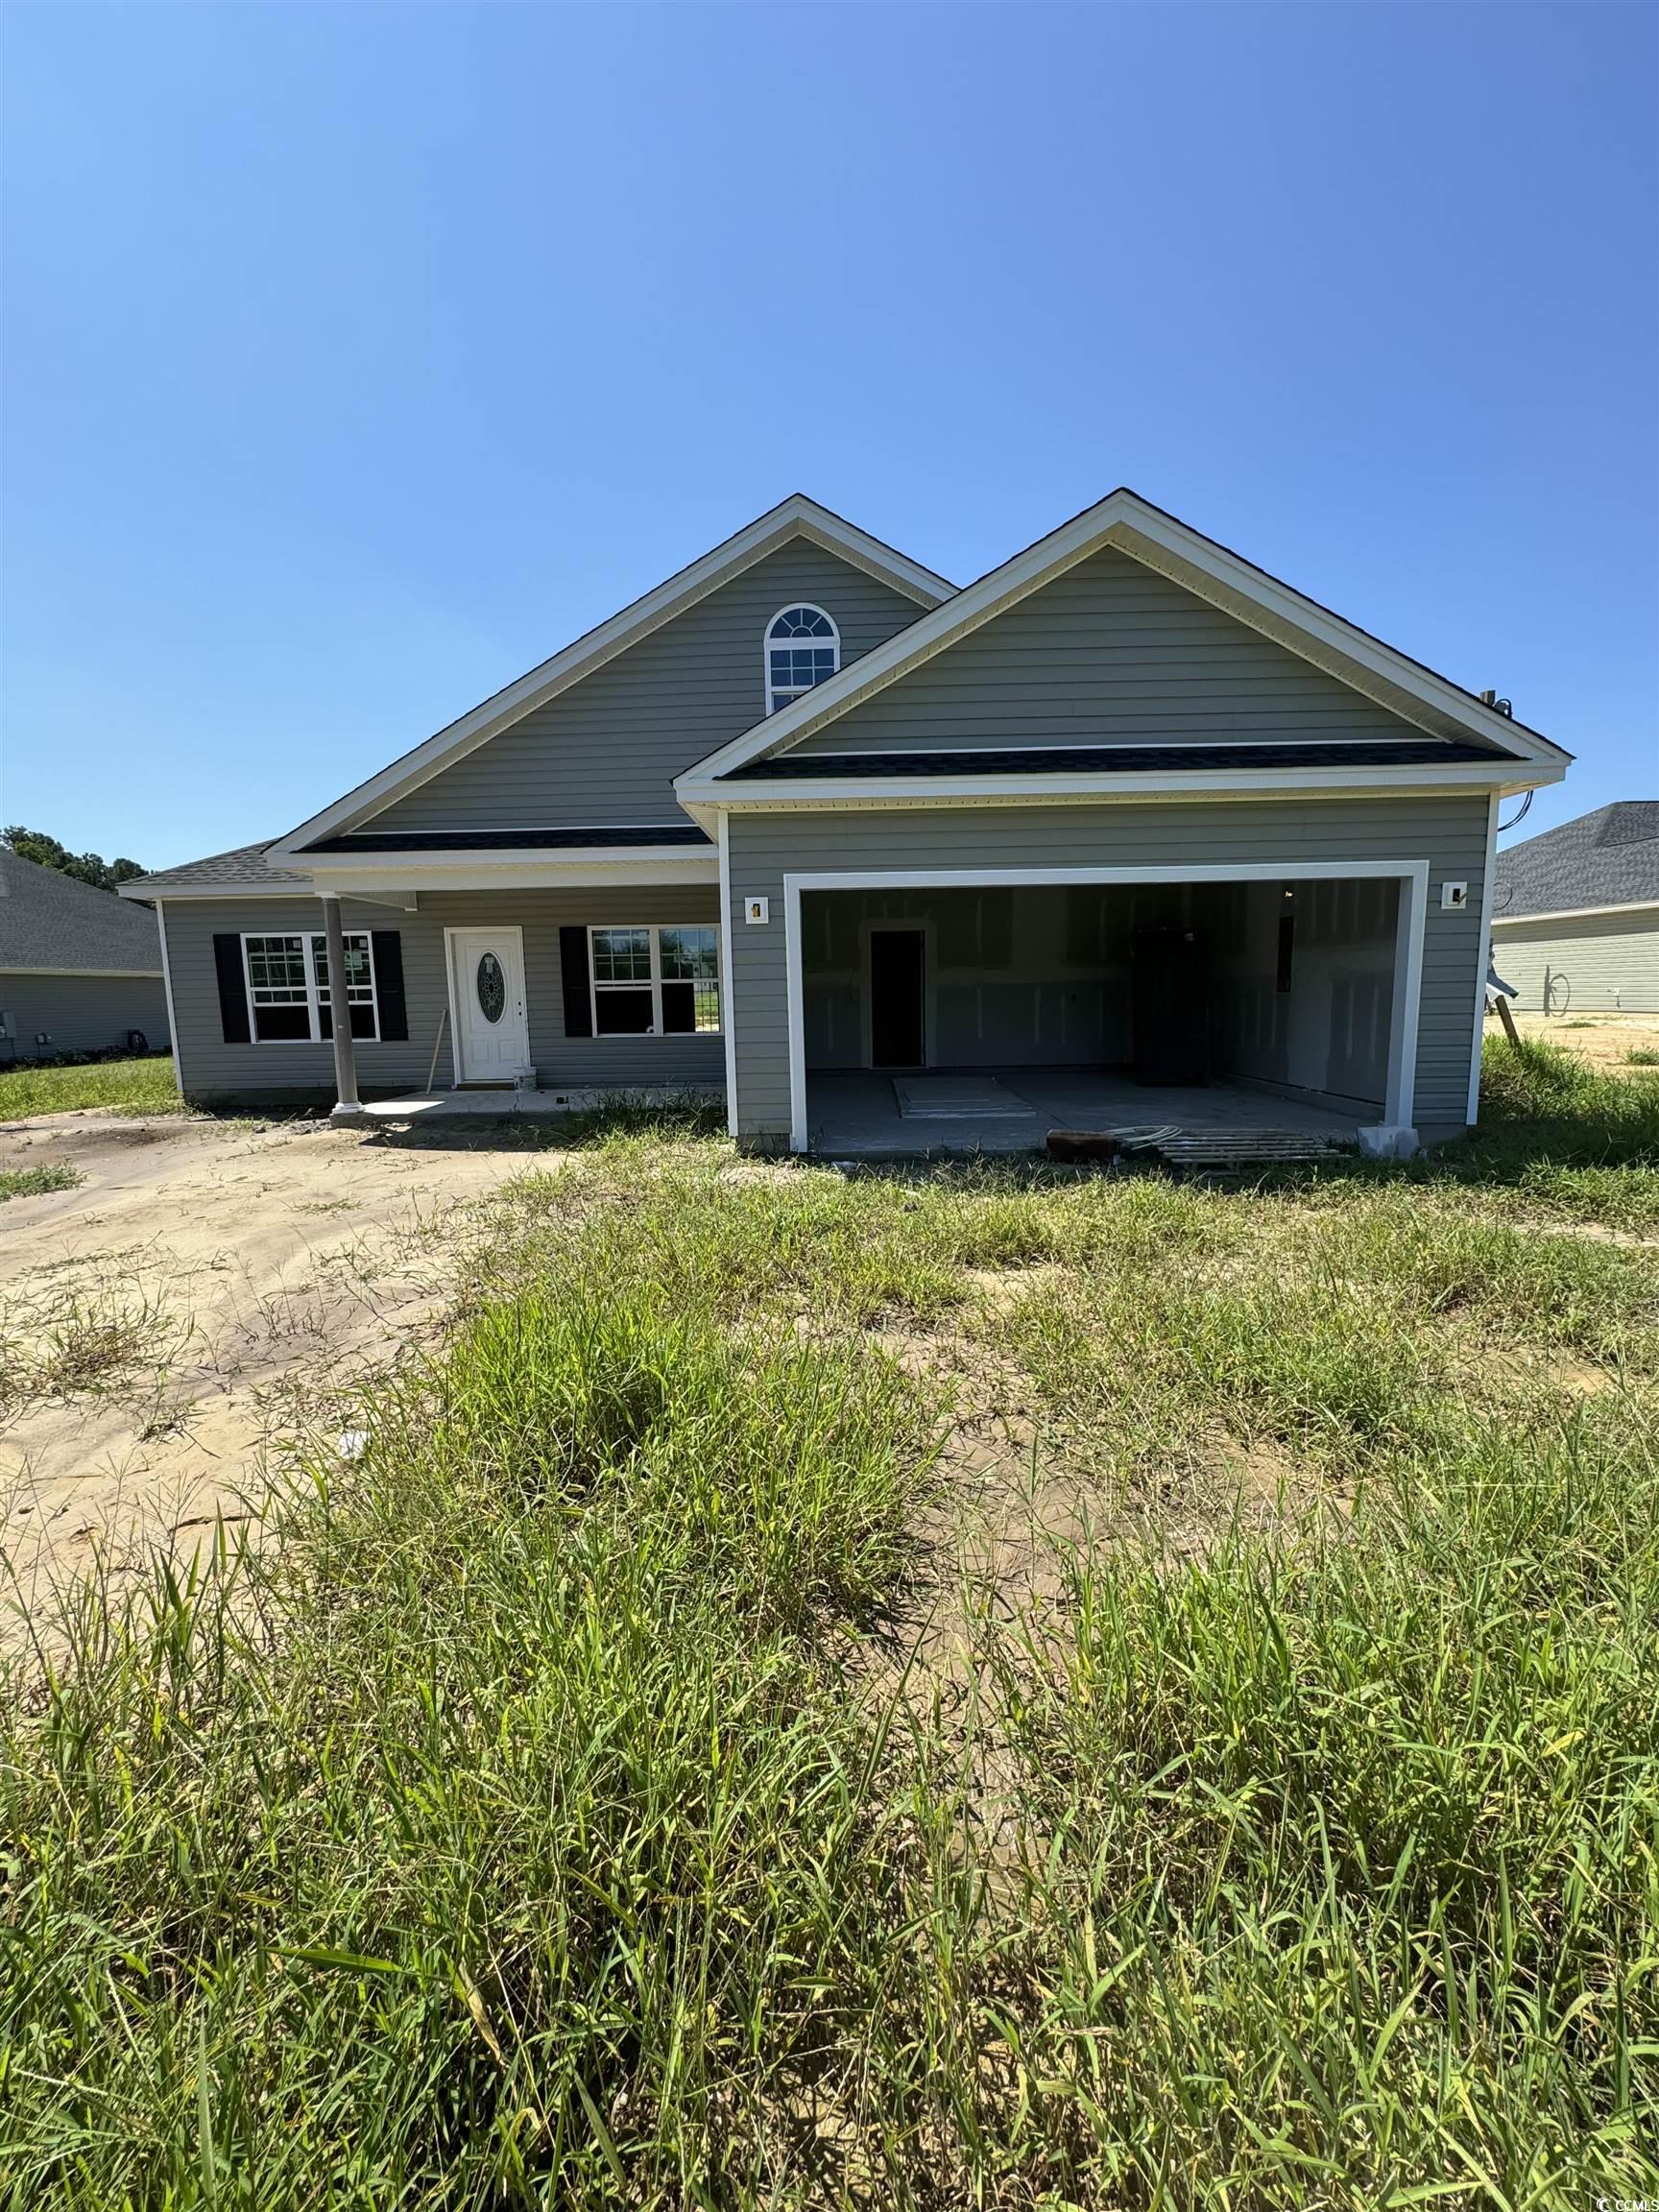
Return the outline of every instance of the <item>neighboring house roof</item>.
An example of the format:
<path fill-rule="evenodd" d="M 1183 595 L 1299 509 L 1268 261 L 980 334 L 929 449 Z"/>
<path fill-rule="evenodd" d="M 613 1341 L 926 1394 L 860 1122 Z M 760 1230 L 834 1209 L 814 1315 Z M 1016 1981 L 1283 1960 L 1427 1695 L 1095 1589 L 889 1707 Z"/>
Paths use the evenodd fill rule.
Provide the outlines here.
<path fill-rule="evenodd" d="M 1533 837 L 1497 855 L 1493 923 L 1509 922 L 1535 915 L 1580 914 L 1659 902 L 1659 800 L 1616 802 Z"/>
<path fill-rule="evenodd" d="M 956 587 L 801 493 L 791 495 L 733 536 L 276 842 L 279 859 L 291 858 L 413 789 L 549 701 L 793 540 L 802 537 L 879 579 L 927 611 L 951 595 Z"/>
<path fill-rule="evenodd" d="M 1103 547 L 1113 545 L 1206 599 L 1437 738 L 1477 739 L 1489 757 L 1564 766 L 1571 757 L 1542 736 L 1262 571 L 1123 487 L 1098 502 L 686 771 L 675 783 L 684 804 L 719 800 L 721 782 L 758 759 L 774 757 L 897 681 Z"/>
<path fill-rule="evenodd" d="M 153 912 L 59 872 L 38 865 L 0 847 L 0 972 L 76 973 L 160 976 L 162 969 L 158 927 Z"/>

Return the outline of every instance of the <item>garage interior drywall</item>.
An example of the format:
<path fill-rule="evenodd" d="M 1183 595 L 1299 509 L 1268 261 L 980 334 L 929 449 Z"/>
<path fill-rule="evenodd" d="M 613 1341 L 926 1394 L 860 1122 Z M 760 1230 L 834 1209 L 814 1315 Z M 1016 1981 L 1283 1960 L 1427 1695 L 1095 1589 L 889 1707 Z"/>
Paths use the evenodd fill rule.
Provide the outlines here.
<path fill-rule="evenodd" d="M 1215 1078 L 1250 1081 L 1334 1100 L 1380 1107 L 1385 1094 L 1400 886 L 1390 878 L 1275 882 L 1056 885 L 806 892 L 801 902 L 805 1065 L 812 1072 L 870 1067 L 869 941 L 872 926 L 912 924 L 925 932 L 926 1063 L 941 1069 L 1132 1068 L 1135 1057 L 1131 966 L 1136 931 L 1160 928 L 1195 929 L 1204 948 L 1211 1068 Z"/>

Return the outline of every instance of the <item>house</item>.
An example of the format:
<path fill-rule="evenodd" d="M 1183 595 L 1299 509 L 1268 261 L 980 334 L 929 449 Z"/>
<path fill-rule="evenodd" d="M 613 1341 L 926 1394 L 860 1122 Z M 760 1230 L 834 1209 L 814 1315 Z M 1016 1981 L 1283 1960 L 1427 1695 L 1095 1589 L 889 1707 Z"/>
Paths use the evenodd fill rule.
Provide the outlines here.
<path fill-rule="evenodd" d="M 136 1052 L 167 1049 L 169 1022 L 156 914 L 0 847 L 0 1064 L 121 1048 Z"/>
<path fill-rule="evenodd" d="M 1492 923 L 1493 962 L 1502 977 L 1515 989 L 1514 1005 L 1524 1010 L 1559 1013 L 1595 1011 L 1659 1012 L 1659 800 L 1616 802 L 1540 834 L 1498 855 Z"/>
<path fill-rule="evenodd" d="M 797 494 L 283 836 L 125 885 L 161 913 L 183 1088 L 193 1100 L 340 1102 L 496 1085 L 539 1086 L 538 1104 L 612 1093 L 716 1092 L 744 1145 L 838 1151 L 901 1131 L 933 1144 L 994 1130 L 1227 1113 L 1450 1136 L 1473 1120 L 1498 802 L 1563 776 L 1570 757 L 1536 733 L 1126 490 L 1118 490 L 963 589 Z M 329 978 L 345 972 L 352 1014 L 335 1035 Z"/>

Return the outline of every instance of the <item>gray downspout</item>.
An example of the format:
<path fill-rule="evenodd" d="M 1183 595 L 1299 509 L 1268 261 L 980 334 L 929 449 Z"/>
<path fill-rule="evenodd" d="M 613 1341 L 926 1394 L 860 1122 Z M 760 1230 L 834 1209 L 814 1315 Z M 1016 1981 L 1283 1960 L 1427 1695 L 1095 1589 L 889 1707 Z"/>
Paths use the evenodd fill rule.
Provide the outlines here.
<path fill-rule="evenodd" d="M 322 899 L 329 982 L 333 1051 L 337 1100 L 329 1118 L 334 1121 L 355 1122 L 363 1117 L 358 1094 L 349 997 L 341 904 L 338 898 L 325 896 Z"/>

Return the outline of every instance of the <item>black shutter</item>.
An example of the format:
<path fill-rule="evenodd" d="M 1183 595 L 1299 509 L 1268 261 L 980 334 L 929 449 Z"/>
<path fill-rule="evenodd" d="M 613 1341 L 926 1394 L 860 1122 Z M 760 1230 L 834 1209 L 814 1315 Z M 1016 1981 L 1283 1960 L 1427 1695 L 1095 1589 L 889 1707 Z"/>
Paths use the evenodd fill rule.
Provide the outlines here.
<path fill-rule="evenodd" d="M 566 1037 L 587 1037 L 592 1034 L 591 1004 L 589 990 L 588 930 L 583 926 L 565 926 L 560 930 L 564 1007 L 564 1028 Z"/>
<path fill-rule="evenodd" d="M 395 929 L 372 931 L 373 963 L 379 1020 L 379 1036 L 382 1041 L 406 1041 L 409 1035 L 399 931 Z"/>
<path fill-rule="evenodd" d="M 245 983 L 241 938 L 235 933 L 215 933 L 213 941 L 218 984 L 223 1038 L 226 1043 L 251 1043 L 248 1004 Z"/>

